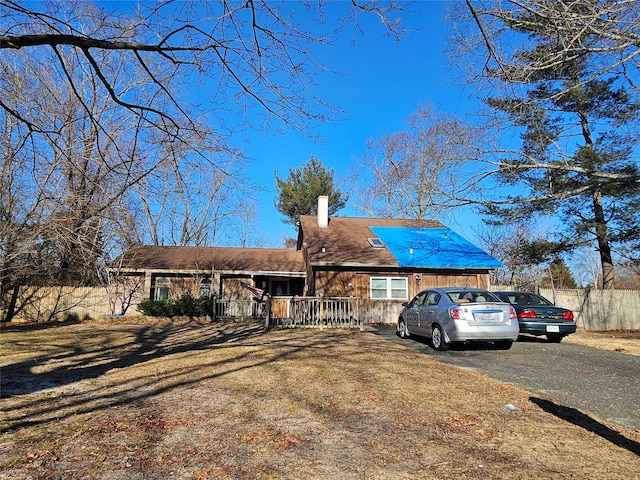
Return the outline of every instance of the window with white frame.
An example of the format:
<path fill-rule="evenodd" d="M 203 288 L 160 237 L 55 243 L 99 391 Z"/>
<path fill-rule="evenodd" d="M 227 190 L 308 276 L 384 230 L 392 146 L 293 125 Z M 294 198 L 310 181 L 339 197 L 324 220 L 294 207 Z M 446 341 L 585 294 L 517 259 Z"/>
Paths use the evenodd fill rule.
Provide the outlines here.
<path fill-rule="evenodd" d="M 370 298 L 376 300 L 404 300 L 408 299 L 408 279 L 405 277 L 371 277 L 370 290 Z"/>

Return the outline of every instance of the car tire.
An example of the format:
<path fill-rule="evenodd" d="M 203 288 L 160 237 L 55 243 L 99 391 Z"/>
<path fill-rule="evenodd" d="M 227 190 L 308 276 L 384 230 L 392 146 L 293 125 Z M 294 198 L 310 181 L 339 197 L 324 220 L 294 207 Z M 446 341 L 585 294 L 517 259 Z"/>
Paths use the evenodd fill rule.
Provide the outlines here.
<path fill-rule="evenodd" d="M 403 319 L 399 319 L 397 329 L 397 334 L 398 334 L 400 338 L 404 339 L 408 337 L 409 335 L 406 325 L 405 321 Z"/>
<path fill-rule="evenodd" d="M 513 343 L 512 341 L 508 340 L 504 340 L 502 341 L 498 341 L 494 342 L 494 344 L 498 350 L 508 350 L 512 347 Z"/>
<path fill-rule="evenodd" d="M 562 341 L 563 337 L 563 335 L 553 334 L 547 334 L 546 336 L 549 343 L 559 343 Z"/>
<path fill-rule="evenodd" d="M 441 327 L 437 324 L 433 326 L 431 339 L 431 343 L 434 349 L 440 351 L 444 351 L 448 349 L 449 345 L 445 342 L 444 335 Z"/>

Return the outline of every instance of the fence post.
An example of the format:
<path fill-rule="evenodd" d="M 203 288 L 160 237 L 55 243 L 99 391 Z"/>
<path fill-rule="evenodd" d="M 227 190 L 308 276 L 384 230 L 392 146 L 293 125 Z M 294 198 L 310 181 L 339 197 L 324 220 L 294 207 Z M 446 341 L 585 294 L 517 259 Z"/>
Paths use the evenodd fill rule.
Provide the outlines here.
<path fill-rule="evenodd" d="M 270 328 L 271 310 L 271 295 L 267 293 L 267 298 L 265 308 L 266 312 L 265 315 L 265 330 L 267 330 Z"/>

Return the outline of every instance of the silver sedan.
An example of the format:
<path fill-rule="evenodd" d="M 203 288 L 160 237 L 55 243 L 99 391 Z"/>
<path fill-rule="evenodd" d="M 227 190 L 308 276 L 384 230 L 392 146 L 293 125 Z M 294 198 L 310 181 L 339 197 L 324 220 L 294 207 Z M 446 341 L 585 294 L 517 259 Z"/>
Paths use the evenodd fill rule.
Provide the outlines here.
<path fill-rule="evenodd" d="M 518 338 L 519 330 L 518 319 L 515 310 L 510 304 L 503 302 L 489 291 L 475 288 L 447 287 L 424 290 L 420 292 L 409 302 L 403 303 L 403 308 L 398 318 L 397 329 L 399 337 L 419 336 L 429 338 L 435 350 L 446 350 L 451 343 L 458 342 L 491 341 L 499 349 L 509 349 L 514 341 Z"/>

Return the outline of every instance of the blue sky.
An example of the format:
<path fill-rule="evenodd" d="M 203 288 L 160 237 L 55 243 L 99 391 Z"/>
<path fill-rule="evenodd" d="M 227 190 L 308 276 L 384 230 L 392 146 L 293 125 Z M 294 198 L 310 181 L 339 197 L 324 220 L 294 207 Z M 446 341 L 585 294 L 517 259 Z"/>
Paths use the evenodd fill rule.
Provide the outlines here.
<path fill-rule="evenodd" d="M 325 166 L 334 169 L 336 181 L 349 174 L 353 160 L 364 155 L 367 140 L 406 129 L 408 117 L 422 105 L 429 104 L 436 110 L 462 115 L 473 110 L 476 104 L 470 97 L 471 89 L 454 78 L 461 73 L 453 70 L 445 53 L 448 31 L 445 1 L 420 1 L 410 7 L 415 12 L 404 16 L 402 25 L 411 31 L 398 43 L 392 38 L 384 35 L 385 31 L 379 20 L 373 16 L 361 17 L 363 32 L 355 36 L 355 44 L 352 46 L 352 30 L 345 30 L 335 45 L 324 48 L 317 57 L 331 69 L 340 72 L 340 75 L 329 73 L 319 78 L 317 94 L 343 112 L 340 121 L 328 122 L 310 132 L 320 141 L 311 140 L 295 130 L 278 135 L 249 131 L 246 142 L 238 144 L 250 158 L 250 176 L 266 190 L 256 195 L 259 200 L 257 224 L 264 247 L 282 247 L 284 238 L 297 236 L 294 228 L 282 222 L 283 218 L 273 206 L 277 196 L 274 174 L 276 170 L 281 178 L 286 178 L 290 168 L 298 168 L 312 156 L 319 158 Z M 349 207 L 337 213 L 341 216 L 363 216 Z M 472 232 L 462 231 L 455 225 L 447 225 L 469 238 Z"/>

